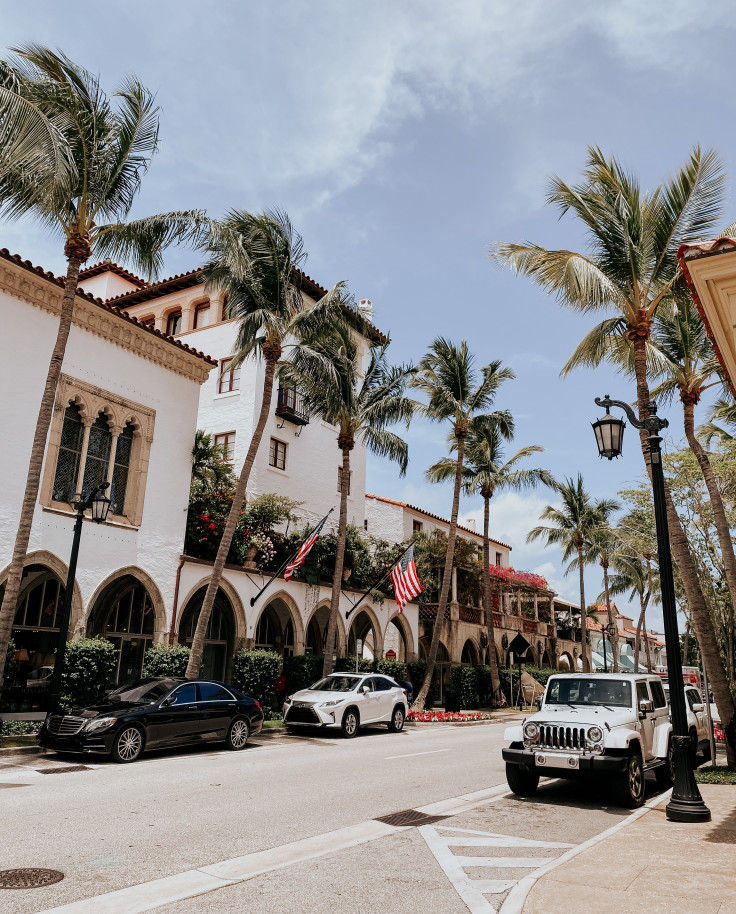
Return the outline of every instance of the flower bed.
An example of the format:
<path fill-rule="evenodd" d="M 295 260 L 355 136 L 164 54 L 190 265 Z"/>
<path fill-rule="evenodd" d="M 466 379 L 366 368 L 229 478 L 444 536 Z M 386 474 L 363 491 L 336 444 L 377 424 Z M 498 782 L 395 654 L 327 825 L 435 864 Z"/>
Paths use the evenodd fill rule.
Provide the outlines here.
<path fill-rule="evenodd" d="M 488 712 L 473 712 L 469 711 L 461 712 L 429 711 L 416 711 L 410 710 L 408 714 L 408 719 L 418 722 L 471 722 L 492 719 L 492 714 Z"/>

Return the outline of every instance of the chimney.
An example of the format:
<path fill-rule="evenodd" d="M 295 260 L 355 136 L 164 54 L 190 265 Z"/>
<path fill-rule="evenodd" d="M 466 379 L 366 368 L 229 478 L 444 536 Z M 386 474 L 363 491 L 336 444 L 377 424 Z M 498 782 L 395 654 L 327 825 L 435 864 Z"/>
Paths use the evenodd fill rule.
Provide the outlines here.
<path fill-rule="evenodd" d="M 463 525 L 467 528 L 474 531 L 476 530 L 476 522 L 474 518 L 470 518 L 465 520 Z"/>
<path fill-rule="evenodd" d="M 359 303 L 358 310 L 362 317 L 370 323 L 373 323 L 373 305 L 371 299 L 361 299 Z"/>

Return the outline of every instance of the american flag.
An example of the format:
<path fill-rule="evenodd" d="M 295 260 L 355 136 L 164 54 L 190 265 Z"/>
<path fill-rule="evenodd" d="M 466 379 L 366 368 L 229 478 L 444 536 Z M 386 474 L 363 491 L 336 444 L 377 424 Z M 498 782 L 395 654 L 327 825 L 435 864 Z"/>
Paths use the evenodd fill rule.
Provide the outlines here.
<path fill-rule="evenodd" d="M 419 580 L 414 559 L 414 550 L 412 545 L 398 562 L 391 575 L 396 601 L 399 606 L 400 612 L 403 612 L 404 605 L 424 590 Z"/>
<path fill-rule="evenodd" d="M 284 579 L 288 581 L 292 577 L 294 570 L 304 562 L 308 554 L 319 536 L 322 529 L 329 515 L 329 511 L 316 527 L 302 543 L 295 557 L 286 567 L 284 574 Z"/>

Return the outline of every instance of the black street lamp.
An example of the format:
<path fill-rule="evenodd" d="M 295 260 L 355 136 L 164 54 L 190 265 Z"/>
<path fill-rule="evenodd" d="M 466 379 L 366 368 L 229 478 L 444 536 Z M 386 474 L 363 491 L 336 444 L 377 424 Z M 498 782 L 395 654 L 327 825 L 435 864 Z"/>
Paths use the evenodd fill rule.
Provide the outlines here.
<path fill-rule="evenodd" d="M 624 410 L 632 425 L 647 431 L 650 448 L 651 476 L 657 537 L 661 592 L 673 731 L 672 740 L 674 771 L 672 796 L 666 808 L 667 819 L 682 822 L 702 822 L 711 820 L 711 812 L 703 801 L 696 783 L 690 759 L 690 740 L 688 732 L 679 637 L 665 496 L 664 479 L 661 458 L 661 431 L 668 426 L 668 421 L 658 417 L 656 404 L 651 400 L 647 406 L 648 416 L 640 422 L 629 405 L 606 396 L 602 399 L 595 398 L 596 405 L 606 408 L 606 415 L 593 424 L 600 455 L 610 460 L 620 455 L 625 422 L 610 415 L 610 407 L 615 406 Z"/>
<path fill-rule="evenodd" d="M 612 639 L 616 633 L 616 627 L 615 623 L 610 623 L 605 626 L 601 625 L 603 651 L 604 667 L 604 672 L 608 672 L 607 664 L 606 635 L 607 633 L 612 645 Z M 612 648 L 612 657 L 613 655 L 613 646 Z"/>
<path fill-rule="evenodd" d="M 94 488 L 85 499 L 81 494 L 72 504 L 76 511 L 76 517 L 63 606 L 61 616 L 49 698 L 49 711 L 58 711 L 65 651 L 68 634 L 78 554 L 80 544 L 82 527 L 86 511 L 90 509 L 92 521 L 102 524 L 107 518 L 111 503 L 104 493 L 109 486 L 107 482 Z"/>

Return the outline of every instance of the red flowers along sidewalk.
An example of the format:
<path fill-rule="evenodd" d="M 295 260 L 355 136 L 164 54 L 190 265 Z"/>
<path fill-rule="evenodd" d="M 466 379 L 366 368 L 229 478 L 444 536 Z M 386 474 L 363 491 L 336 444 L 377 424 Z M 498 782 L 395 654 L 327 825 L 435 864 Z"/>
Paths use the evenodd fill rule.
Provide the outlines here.
<path fill-rule="evenodd" d="M 416 711 L 410 710 L 408 714 L 408 719 L 418 722 L 468 722 L 486 720 L 492 719 L 493 715 L 489 712 L 470 711 L 460 712 L 430 711 Z"/>

